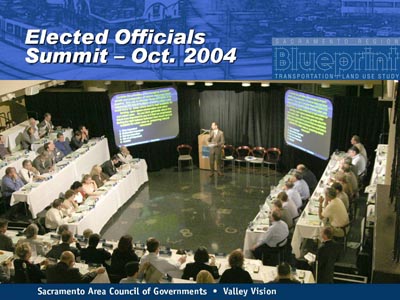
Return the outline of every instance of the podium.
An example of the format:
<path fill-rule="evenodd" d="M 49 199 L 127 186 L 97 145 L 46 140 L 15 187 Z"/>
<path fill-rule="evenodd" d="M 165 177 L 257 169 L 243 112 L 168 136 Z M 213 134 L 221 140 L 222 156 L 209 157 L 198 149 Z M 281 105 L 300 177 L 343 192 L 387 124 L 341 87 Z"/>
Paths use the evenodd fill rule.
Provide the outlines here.
<path fill-rule="evenodd" d="M 210 166 L 209 159 L 210 148 L 208 145 L 208 139 L 210 135 L 207 133 L 203 133 L 205 134 L 199 134 L 198 137 L 199 164 L 199 168 L 202 169 L 206 170 L 210 170 Z"/>

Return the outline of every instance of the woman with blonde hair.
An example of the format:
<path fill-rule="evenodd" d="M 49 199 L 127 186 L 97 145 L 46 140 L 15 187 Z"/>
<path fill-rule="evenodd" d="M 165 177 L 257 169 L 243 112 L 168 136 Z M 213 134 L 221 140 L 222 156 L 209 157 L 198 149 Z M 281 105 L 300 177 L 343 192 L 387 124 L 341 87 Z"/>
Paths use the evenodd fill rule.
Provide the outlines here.
<path fill-rule="evenodd" d="M 91 196 L 95 195 L 95 191 L 97 190 L 97 185 L 96 183 L 89 174 L 85 174 L 87 175 L 84 175 L 81 184 L 82 182 L 82 187 L 85 194 L 89 196 Z"/>
<path fill-rule="evenodd" d="M 99 165 L 94 165 L 91 171 L 90 175 L 97 185 L 98 189 L 99 188 L 104 185 L 104 184 L 109 178 L 109 176 L 103 172 L 102 171 L 102 167 Z"/>
<path fill-rule="evenodd" d="M 197 274 L 196 278 L 196 282 L 201 284 L 214 283 L 215 283 L 215 281 L 212 275 L 209 271 L 206 270 L 202 270 Z"/>

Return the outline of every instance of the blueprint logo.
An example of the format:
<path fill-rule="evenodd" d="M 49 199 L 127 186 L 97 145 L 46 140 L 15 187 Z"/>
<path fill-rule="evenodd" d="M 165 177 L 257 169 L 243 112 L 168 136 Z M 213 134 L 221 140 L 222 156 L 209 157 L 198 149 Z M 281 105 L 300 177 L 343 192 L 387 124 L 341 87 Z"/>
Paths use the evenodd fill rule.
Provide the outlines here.
<path fill-rule="evenodd" d="M 277 38 L 273 40 L 273 79 L 293 80 L 297 79 L 310 80 L 318 80 L 331 79 L 335 80 L 358 79 L 385 80 L 400 78 L 400 38 L 291 38 Z"/>

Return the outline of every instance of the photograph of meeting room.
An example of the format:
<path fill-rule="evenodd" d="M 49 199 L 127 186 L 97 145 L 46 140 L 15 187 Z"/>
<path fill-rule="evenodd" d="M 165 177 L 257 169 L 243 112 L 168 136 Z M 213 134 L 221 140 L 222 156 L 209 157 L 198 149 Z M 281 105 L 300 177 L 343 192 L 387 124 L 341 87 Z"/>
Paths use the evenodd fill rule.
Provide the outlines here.
<path fill-rule="evenodd" d="M 247 82 L 87 81 L 0 81 L 0 136 L 2 189 L 0 233 L 0 262 L 34 259 L 48 265 L 45 256 L 67 262 L 76 260 L 82 273 L 99 266 L 85 281 L 118 282 L 122 279 L 137 280 L 138 266 L 128 266 L 135 270 L 130 276 L 124 268 L 127 262 L 151 261 L 152 252 L 180 266 L 160 273 L 168 273 L 174 282 L 198 277 L 191 264 L 198 256 L 212 254 L 212 259 L 199 262 L 219 282 L 267 282 L 284 279 L 288 267 L 293 279 L 304 283 L 347 282 L 398 282 L 400 271 L 398 265 L 392 263 L 393 253 L 398 253 L 394 238 L 399 231 L 396 222 L 395 200 L 399 198 L 395 180 L 399 167 L 391 162 L 398 153 L 395 147 L 396 129 L 395 114 L 399 108 L 397 81 L 342 81 L 320 82 L 295 81 Z M 230 267 L 227 258 L 229 254 L 244 260 L 243 267 L 248 275 L 224 273 Z M 63 279 L 45 278 L 56 271 L 51 267 L 35 280 L 61 283 Z M 11 276 L 7 280 L 19 282 L 18 266 L 10 262 Z M 102 250 L 98 260 L 92 262 L 85 249 Z M 73 250 L 74 257 L 61 255 L 61 245 Z M 267 240 L 272 227 L 283 239 Z M 120 248 L 126 243 L 131 257 L 121 257 Z M 25 237 L 28 244 L 42 243 L 31 248 L 19 240 Z M 30 223 L 36 224 L 38 228 L 26 229 Z M 391 186 L 395 198 L 388 197 Z"/>

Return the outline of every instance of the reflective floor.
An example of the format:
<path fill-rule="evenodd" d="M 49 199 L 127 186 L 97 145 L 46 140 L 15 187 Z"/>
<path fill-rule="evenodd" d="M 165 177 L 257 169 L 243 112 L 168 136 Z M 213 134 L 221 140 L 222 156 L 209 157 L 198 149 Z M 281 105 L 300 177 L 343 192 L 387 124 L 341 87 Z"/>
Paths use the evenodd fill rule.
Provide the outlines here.
<path fill-rule="evenodd" d="M 103 230 L 103 236 L 108 239 L 116 240 L 122 235 L 128 233 L 134 236 L 134 241 L 144 242 L 148 237 L 153 236 L 160 240 L 163 245 L 175 248 L 194 249 L 200 246 L 206 246 L 210 251 L 227 253 L 236 248 L 242 248 L 247 225 L 255 216 L 259 209 L 259 205 L 263 204 L 270 190 L 270 186 L 276 184 L 282 175 L 275 173 L 272 169 L 267 176 L 266 170 L 250 169 L 248 174 L 243 166 L 240 170 L 236 168 L 235 173 L 227 169 L 224 177 L 215 176 L 211 179 L 208 171 L 195 169 L 178 172 L 175 168 L 149 173 L 149 181 L 112 219 Z"/>

